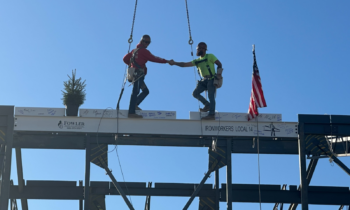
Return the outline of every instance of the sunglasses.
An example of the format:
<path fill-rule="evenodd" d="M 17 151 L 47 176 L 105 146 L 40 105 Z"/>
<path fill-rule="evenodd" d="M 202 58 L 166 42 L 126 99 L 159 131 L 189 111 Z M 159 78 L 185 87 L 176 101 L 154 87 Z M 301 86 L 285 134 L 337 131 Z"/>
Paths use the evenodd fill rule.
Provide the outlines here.
<path fill-rule="evenodd" d="M 150 41 L 143 40 L 144 43 L 149 44 L 150 44 Z"/>

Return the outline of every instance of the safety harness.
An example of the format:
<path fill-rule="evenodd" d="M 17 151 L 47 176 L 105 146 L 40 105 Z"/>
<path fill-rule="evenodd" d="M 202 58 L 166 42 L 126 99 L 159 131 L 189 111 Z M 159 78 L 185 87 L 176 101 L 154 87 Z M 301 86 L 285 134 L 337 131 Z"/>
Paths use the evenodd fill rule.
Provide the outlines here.
<path fill-rule="evenodd" d="M 135 65 L 137 65 L 135 66 L 139 69 L 141 69 L 141 67 L 135 60 L 135 56 L 138 51 L 144 47 L 139 47 L 141 48 L 136 48 L 133 53 L 130 59 L 129 66 L 130 68 L 131 64 L 131 63 Z"/>
<path fill-rule="evenodd" d="M 223 77 L 221 75 L 223 70 L 222 68 L 218 68 L 218 74 L 219 74 L 218 76 L 216 72 L 213 76 L 213 74 L 210 68 L 208 61 L 207 54 L 206 54 L 204 59 L 199 61 L 195 61 L 195 64 L 197 68 L 199 75 L 200 73 L 198 66 L 199 63 L 206 62 L 206 66 L 209 72 L 210 76 L 209 80 L 214 79 L 214 85 L 218 88 L 220 88 L 222 86 L 223 82 Z"/>
<path fill-rule="evenodd" d="M 210 68 L 208 61 L 207 54 L 206 54 L 204 59 L 203 59 L 199 61 L 195 61 L 195 64 L 197 68 L 199 74 L 200 72 L 198 65 L 199 63 L 206 62 L 206 66 L 208 70 L 210 75 L 210 79 L 213 79 L 214 77 L 214 76 Z"/>
<path fill-rule="evenodd" d="M 135 56 L 138 51 L 145 47 L 139 47 L 134 50 L 132 55 L 130 59 L 128 70 L 128 76 L 127 74 L 128 81 L 133 83 L 137 80 L 143 76 L 144 76 L 144 70 L 135 60 Z M 131 67 L 131 63 L 132 64 L 137 68 Z"/>

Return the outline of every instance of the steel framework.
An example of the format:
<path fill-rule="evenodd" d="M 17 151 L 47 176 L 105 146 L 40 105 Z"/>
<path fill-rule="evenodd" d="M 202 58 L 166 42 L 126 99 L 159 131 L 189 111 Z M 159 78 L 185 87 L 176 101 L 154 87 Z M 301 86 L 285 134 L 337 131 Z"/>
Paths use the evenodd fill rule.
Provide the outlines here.
<path fill-rule="evenodd" d="M 129 208 L 134 209 L 125 195 L 131 195 L 146 196 L 145 209 L 151 210 L 150 196 L 176 196 L 189 197 L 189 200 L 183 209 L 187 209 L 195 197 L 200 197 L 199 209 L 219 209 L 219 202 L 226 202 L 228 210 L 232 210 L 232 202 L 259 202 L 259 186 L 254 184 L 232 184 L 231 153 L 257 154 L 257 148 L 252 148 L 252 141 L 255 136 L 218 136 L 214 137 L 209 135 L 170 135 L 136 134 L 127 135 L 111 133 L 98 134 L 99 145 L 90 139 L 96 138 L 97 132 L 82 133 L 72 132 L 24 131 L 15 131 L 14 126 L 14 106 L 0 106 L 0 210 L 7 210 L 11 199 L 11 206 L 17 206 L 14 199 L 20 199 L 24 210 L 28 209 L 27 199 L 60 199 L 79 200 L 79 208 L 86 210 L 105 209 L 105 195 L 121 195 Z M 303 210 L 308 210 L 308 204 L 338 205 L 342 208 L 350 203 L 350 192 L 348 187 L 337 187 L 309 186 L 311 179 L 319 158 L 326 156 L 330 157 L 349 174 L 348 168 L 338 160 L 334 154 L 342 154 L 350 152 L 350 147 L 338 147 L 334 144 L 326 146 L 324 139 L 329 137 L 350 136 L 350 116 L 306 115 L 299 115 L 298 130 L 299 137 L 260 137 L 260 154 L 292 154 L 299 155 L 300 175 L 300 186 L 290 185 L 288 191 L 286 186 L 274 185 L 260 185 L 261 203 L 275 203 L 275 210 L 279 204 L 290 203 L 289 210 L 296 209 L 299 203 Z M 123 145 L 174 146 L 191 147 L 208 147 L 209 159 L 209 168 L 202 181 L 198 184 L 164 183 L 155 183 L 153 188 L 150 184 L 135 182 L 117 182 L 108 168 L 107 152 L 107 145 Z M 75 181 L 33 181 L 29 180 L 25 183 L 23 178 L 21 148 L 64 149 L 86 150 L 85 165 L 85 182 L 79 181 L 78 187 Z M 96 182 L 90 180 L 90 162 L 105 169 L 112 182 Z M 11 153 L 14 147 L 17 161 L 18 185 L 10 185 Z M 226 184 L 219 185 L 219 168 L 226 167 Z M 212 172 L 215 173 L 215 185 L 205 184 L 205 181 Z M 306 156 L 313 158 L 306 170 Z M 98 152 L 92 152 L 96 147 L 103 148 Z"/>

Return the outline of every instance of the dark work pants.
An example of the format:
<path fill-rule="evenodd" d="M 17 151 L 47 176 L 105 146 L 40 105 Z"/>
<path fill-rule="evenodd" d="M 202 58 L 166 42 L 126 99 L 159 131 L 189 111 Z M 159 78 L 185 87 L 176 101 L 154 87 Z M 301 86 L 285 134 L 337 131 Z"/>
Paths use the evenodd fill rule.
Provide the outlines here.
<path fill-rule="evenodd" d="M 216 88 L 213 83 L 214 81 L 214 79 L 209 80 L 207 79 L 203 79 L 205 80 L 198 81 L 197 85 L 194 91 L 193 92 L 193 96 L 200 101 L 205 105 L 211 104 L 210 105 L 209 115 L 214 115 L 215 113 L 215 94 Z M 210 103 L 200 94 L 207 89 Z"/>
<path fill-rule="evenodd" d="M 130 100 L 129 110 L 129 114 L 134 114 L 136 105 L 139 105 L 146 97 L 149 93 L 149 90 L 146 85 L 144 81 L 145 76 L 144 78 L 144 76 L 139 79 L 133 84 L 133 88 Z M 142 92 L 140 94 L 140 90 L 141 88 Z"/>

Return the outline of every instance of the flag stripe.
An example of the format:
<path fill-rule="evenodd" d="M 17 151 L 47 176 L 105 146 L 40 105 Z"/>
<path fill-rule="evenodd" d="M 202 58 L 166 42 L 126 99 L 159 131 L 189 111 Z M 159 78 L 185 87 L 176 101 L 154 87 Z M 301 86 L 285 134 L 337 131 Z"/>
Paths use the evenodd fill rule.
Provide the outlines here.
<path fill-rule="evenodd" d="M 256 79 L 253 78 L 253 82 L 252 80 L 253 85 L 252 89 L 253 89 L 255 101 L 257 102 L 258 107 L 262 107 L 262 103 L 261 96 L 260 87 L 262 87 L 257 84 L 256 83 Z"/>
<path fill-rule="evenodd" d="M 266 103 L 264 97 L 262 89 L 262 85 L 261 85 L 260 81 L 257 81 L 257 78 L 253 79 L 253 86 L 254 86 L 253 88 L 257 103 L 258 107 L 266 107 Z"/>

